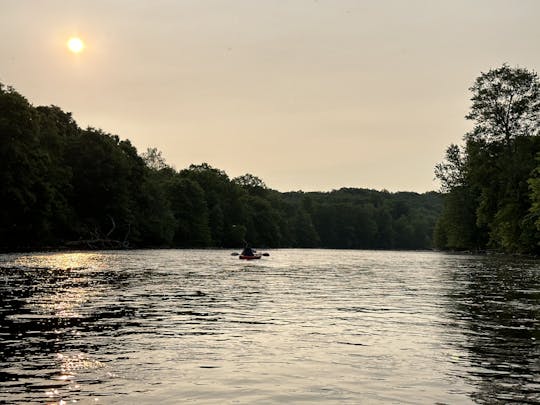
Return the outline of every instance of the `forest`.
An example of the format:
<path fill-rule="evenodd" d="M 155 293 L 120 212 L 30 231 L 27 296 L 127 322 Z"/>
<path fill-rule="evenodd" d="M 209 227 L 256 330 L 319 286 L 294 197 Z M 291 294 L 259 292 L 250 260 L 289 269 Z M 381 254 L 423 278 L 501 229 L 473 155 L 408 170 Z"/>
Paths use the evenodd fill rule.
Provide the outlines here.
<path fill-rule="evenodd" d="M 440 193 L 391 192 L 352 188 L 344 188 L 327 192 L 280 192 L 267 187 L 256 175 L 246 174 L 232 179 L 223 171 L 203 162 L 178 171 L 167 164 L 159 150 L 154 147 L 140 154 L 130 141 L 94 128 L 81 129 L 69 113 L 56 106 L 34 106 L 13 88 L 0 84 L 0 251 L 47 249 L 83 249 L 165 247 L 192 248 L 220 247 L 227 248 L 240 247 L 244 239 L 258 247 L 305 247 L 363 249 L 429 249 L 433 247 L 433 233 L 443 207 L 443 199 Z M 444 219 L 438 225 L 438 239 L 443 247 L 458 248 L 469 246 L 454 243 L 451 235 L 444 226 L 450 219 L 451 206 L 446 202 Z M 540 184 L 536 184 L 537 195 L 540 195 Z"/>
<path fill-rule="evenodd" d="M 450 145 L 446 152 L 445 160 L 436 166 L 435 173 L 441 182 L 444 199 L 444 208 L 435 228 L 434 245 L 438 248 L 448 250 L 492 251 L 519 254 L 540 254 L 540 85 L 537 73 L 518 67 L 504 65 L 480 75 L 470 89 L 472 94 L 470 111 L 466 118 L 474 124 L 472 130 L 464 135 L 464 145 Z"/>

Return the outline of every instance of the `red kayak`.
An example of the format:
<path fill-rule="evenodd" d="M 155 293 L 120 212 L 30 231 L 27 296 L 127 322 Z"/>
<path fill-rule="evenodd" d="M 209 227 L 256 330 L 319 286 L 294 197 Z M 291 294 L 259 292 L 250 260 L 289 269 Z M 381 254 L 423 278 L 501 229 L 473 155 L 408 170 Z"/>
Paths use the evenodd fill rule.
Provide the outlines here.
<path fill-rule="evenodd" d="M 244 255 L 239 255 L 239 259 L 244 260 L 248 260 L 261 259 L 262 255 L 258 254 L 250 256 Z"/>

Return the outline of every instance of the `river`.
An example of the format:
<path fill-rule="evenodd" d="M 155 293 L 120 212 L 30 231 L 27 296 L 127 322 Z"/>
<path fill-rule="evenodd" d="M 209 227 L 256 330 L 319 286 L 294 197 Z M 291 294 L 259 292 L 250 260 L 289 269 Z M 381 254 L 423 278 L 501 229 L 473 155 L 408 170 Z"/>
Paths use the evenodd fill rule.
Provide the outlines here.
<path fill-rule="evenodd" d="M 285 249 L 269 251 L 269 257 L 247 263 L 223 250 L 156 250 L 7 254 L 0 256 L 0 403 L 113 404 L 152 403 L 168 404 L 187 403 L 323 403 L 334 404 L 383 403 L 540 403 L 540 262 L 532 260 L 490 256 L 456 255 L 431 252 L 407 252 Z"/>

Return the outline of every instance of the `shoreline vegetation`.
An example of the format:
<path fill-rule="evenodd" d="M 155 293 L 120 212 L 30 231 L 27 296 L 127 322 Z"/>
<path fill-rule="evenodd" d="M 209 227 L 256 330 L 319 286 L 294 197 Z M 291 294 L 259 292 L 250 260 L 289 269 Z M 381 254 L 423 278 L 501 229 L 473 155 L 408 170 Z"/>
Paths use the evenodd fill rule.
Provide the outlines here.
<path fill-rule="evenodd" d="M 473 129 L 463 137 L 464 145 L 450 145 L 446 151 L 445 160 L 436 166 L 435 175 L 440 180 L 444 197 L 444 208 L 435 228 L 434 246 L 447 250 L 482 250 L 513 254 L 540 255 L 540 84 L 537 73 L 518 67 L 511 67 L 505 64 L 480 75 L 469 90 L 472 94 L 470 111 L 466 118 L 473 122 Z"/>
<path fill-rule="evenodd" d="M 471 111 L 467 118 L 475 122 L 474 130 L 464 135 L 464 146 L 450 145 L 443 162 L 436 166 L 435 175 L 441 182 L 441 192 L 391 192 L 357 188 L 344 188 L 327 192 L 281 192 L 268 188 L 260 178 L 249 173 L 232 179 L 223 171 L 203 162 L 178 171 L 167 164 L 156 147 L 140 154 L 130 141 L 94 128 L 81 129 L 69 113 L 54 105 L 35 107 L 13 88 L 0 84 L 0 246 L 2 252 L 14 251 L 149 248 L 236 248 L 244 239 L 261 248 L 307 248 L 405 250 L 441 250 L 463 252 L 500 252 L 514 254 L 538 255 L 540 236 L 540 88 L 537 73 L 505 65 L 478 76 L 472 88 Z"/>
<path fill-rule="evenodd" d="M 130 141 L 94 128 L 81 129 L 69 114 L 56 106 L 33 106 L 13 88 L 0 86 L 0 198 L 3 203 L 0 212 L 0 251 L 52 249 L 168 248 L 231 248 L 241 246 L 244 239 L 261 248 L 424 249 L 431 249 L 433 230 L 442 208 L 442 196 L 438 193 L 391 192 L 352 188 L 345 188 L 328 192 L 280 192 L 268 188 L 262 180 L 250 173 L 231 179 L 226 173 L 205 163 L 177 171 L 167 164 L 158 149 L 149 149 L 140 155 Z"/>

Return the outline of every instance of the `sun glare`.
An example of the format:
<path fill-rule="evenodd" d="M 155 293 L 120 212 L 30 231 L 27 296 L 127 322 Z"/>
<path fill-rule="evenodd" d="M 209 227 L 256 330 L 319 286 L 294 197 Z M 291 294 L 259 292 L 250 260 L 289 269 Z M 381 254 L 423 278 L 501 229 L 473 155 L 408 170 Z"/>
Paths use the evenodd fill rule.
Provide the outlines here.
<path fill-rule="evenodd" d="M 73 37 L 68 40 L 67 45 L 68 49 L 73 53 L 78 53 L 82 52 L 85 46 L 84 43 L 80 38 L 76 37 Z"/>

